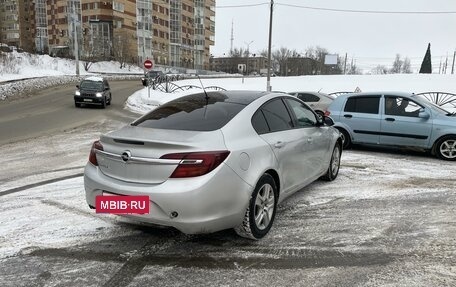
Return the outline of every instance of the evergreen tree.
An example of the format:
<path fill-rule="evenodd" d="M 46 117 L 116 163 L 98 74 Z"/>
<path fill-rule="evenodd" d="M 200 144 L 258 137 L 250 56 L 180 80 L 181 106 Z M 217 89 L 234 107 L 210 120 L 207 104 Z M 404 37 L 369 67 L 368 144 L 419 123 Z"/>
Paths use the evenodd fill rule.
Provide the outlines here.
<path fill-rule="evenodd" d="M 431 46 L 429 42 L 427 50 L 422 63 L 419 73 L 432 73 L 431 55 L 430 46 Z"/>

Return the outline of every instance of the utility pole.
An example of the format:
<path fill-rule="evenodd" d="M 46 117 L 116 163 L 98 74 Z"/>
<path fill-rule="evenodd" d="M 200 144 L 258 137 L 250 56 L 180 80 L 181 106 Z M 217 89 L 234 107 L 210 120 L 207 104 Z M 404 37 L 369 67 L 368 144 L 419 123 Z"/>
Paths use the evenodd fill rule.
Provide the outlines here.
<path fill-rule="evenodd" d="M 453 58 L 452 67 L 451 75 L 452 74 L 454 74 L 455 62 L 456 54 L 456 50 L 455 50 Z"/>
<path fill-rule="evenodd" d="M 272 38 L 272 28 L 273 16 L 273 12 L 274 0 L 271 0 L 270 7 L 270 14 L 269 33 L 268 52 L 268 63 L 267 82 L 267 91 L 271 91 L 272 89 L 270 84 L 271 70 L 271 58 Z"/>
<path fill-rule="evenodd" d="M 234 52 L 233 51 L 234 35 L 234 20 L 232 20 L 231 35 L 230 41 L 231 39 L 230 53 Z"/>
<path fill-rule="evenodd" d="M 344 69 L 344 76 L 346 73 L 347 59 L 347 53 L 345 54 Z"/>
<path fill-rule="evenodd" d="M 249 74 L 249 54 L 250 54 L 249 50 L 250 44 L 251 44 L 255 41 L 251 40 L 253 41 L 248 42 L 250 43 L 244 42 L 247 46 L 247 52 L 246 67 L 246 73 L 248 77 Z"/>
<path fill-rule="evenodd" d="M 80 76 L 79 63 L 79 49 L 78 42 L 77 27 L 76 22 L 77 24 L 77 13 L 75 5 L 73 1 L 73 14 L 74 12 L 72 19 L 73 17 L 74 43 L 74 48 L 76 67 L 76 76 Z"/>

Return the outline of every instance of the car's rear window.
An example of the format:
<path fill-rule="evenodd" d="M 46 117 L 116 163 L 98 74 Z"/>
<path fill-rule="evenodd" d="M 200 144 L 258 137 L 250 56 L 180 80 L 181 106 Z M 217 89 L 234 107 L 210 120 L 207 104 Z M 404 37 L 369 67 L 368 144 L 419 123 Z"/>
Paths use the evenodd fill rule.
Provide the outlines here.
<path fill-rule="evenodd" d="M 198 131 L 210 131 L 220 129 L 225 125 L 247 105 L 229 101 L 228 97 L 220 93 L 210 93 L 207 100 L 204 93 L 181 97 L 180 98 L 169 102 L 148 113 L 133 123 L 134 126 L 163 129 Z"/>

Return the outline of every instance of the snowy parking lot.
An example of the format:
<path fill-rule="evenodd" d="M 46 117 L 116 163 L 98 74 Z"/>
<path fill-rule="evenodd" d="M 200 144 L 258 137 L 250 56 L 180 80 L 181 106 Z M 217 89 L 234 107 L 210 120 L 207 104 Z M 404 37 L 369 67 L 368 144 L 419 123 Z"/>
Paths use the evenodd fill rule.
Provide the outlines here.
<path fill-rule="evenodd" d="M 254 286 L 258 285 L 281 286 L 454 286 L 456 282 L 456 220 L 455 165 L 420 153 L 358 148 L 344 152 L 339 177 L 333 182 L 317 182 L 305 188 L 281 204 L 275 223 L 269 235 L 259 242 L 240 238 L 231 230 L 205 235 L 185 235 L 173 229 L 161 229 L 133 224 L 112 215 L 100 215 L 89 209 L 85 202 L 83 180 L 80 175 L 91 140 L 99 134 L 89 127 L 82 139 L 78 132 L 70 131 L 41 141 L 60 143 L 35 150 L 36 160 L 27 164 L 17 161 L 23 152 L 41 144 L 40 139 L 1 147 L 7 168 L 3 166 L 0 193 L 0 286 L 143 286 L 147 284 L 162 286 Z M 37 175 L 34 170 L 48 166 L 50 162 L 58 163 L 47 171 Z M 31 174 L 22 177 L 17 175 L 17 170 L 25 170 L 28 165 Z M 67 148 L 77 139 L 79 144 L 69 153 Z M 67 160 L 60 163 L 56 160 L 66 155 Z M 113 128 L 111 123 L 104 125 L 105 130 Z"/>

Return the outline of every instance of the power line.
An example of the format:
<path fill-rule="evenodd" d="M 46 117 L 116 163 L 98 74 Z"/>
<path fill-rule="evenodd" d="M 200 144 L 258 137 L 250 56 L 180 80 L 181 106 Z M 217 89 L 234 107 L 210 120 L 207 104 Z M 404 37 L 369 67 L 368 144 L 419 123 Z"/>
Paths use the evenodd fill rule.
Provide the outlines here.
<path fill-rule="evenodd" d="M 276 3 L 276 5 L 285 6 L 287 7 L 298 8 L 313 10 L 326 11 L 335 12 L 354 13 L 377 14 L 456 14 L 456 11 L 385 11 L 363 10 L 359 10 L 343 9 L 325 8 L 317 7 L 305 6 L 289 4 L 280 3 Z"/>
<path fill-rule="evenodd" d="M 242 8 L 255 7 L 260 6 L 267 5 L 270 3 L 264 2 L 262 3 L 252 4 L 236 5 L 230 5 L 216 6 L 214 7 L 218 9 L 229 8 Z"/>

